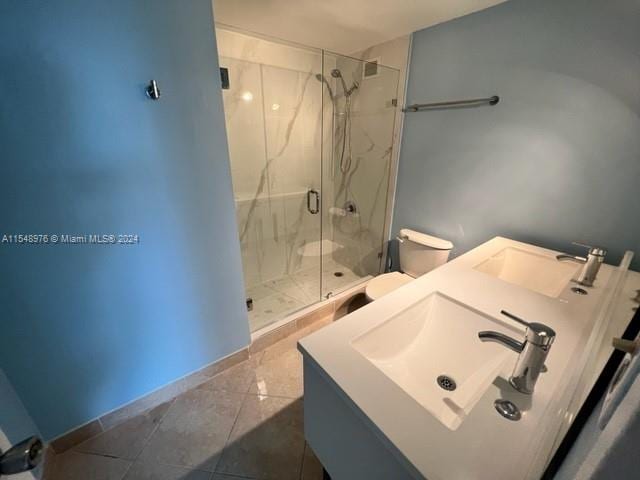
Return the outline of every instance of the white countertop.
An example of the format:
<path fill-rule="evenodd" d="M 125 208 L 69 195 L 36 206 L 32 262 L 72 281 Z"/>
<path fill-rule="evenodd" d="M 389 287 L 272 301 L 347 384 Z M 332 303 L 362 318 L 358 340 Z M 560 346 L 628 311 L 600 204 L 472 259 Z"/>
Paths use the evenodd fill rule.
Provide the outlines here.
<path fill-rule="evenodd" d="M 472 268 L 507 247 L 514 247 L 551 258 L 560 253 L 497 237 L 300 341 L 299 348 L 303 354 L 336 384 L 388 447 L 410 470 L 430 480 L 511 479 L 531 478 L 535 454 L 542 448 L 552 449 L 553 443 L 543 439 L 543 433 L 549 430 L 549 422 L 556 422 L 561 409 L 563 383 L 575 373 L 576 361 L 590 333 L 604 288 L 616 268 L 608 265 L 602 266 L 595 284 L 589 295 L 581 296 L 570 291 L 571 283 L 555 299 L 505 282 Z M 540 376 L 533 396 L 522 395 L 498 380 L 491 385 L 457 430 L 448 429 L 389 378 L 354 349 L 350 342 L 403 310 L 410 305 L 437 291 L 509 325 L 523 329 L 500 315 L 501 310 L 507 310 L 531 322 L 543 323 L 553 328 L 558 335 L 546 361 L 548 371 Z M 510 398 L 525 411 L 520 421 L 512 422 L 501 417 L 494 410 L 493 403 L 496 398 Z M 515 352 L 499 376 L 505 379 L 509 377 L 517 356 Z"/>

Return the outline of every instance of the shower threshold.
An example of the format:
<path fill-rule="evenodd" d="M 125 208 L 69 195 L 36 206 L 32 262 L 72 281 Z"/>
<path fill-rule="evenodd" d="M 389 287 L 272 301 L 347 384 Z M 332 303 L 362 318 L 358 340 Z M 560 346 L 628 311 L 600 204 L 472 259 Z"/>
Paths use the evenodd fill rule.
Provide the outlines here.
<path fill-rule="evenodd" d="M 364 294 L 364 289 L 368 281 L 375 277 L 368 275 L 359 279 L 346 287 L 338 293 L 328 298 L 324 298 L 291 313 L 251 333 L 251 340 L 253 342 L 262 337 L 269 337 L 271 333 L 284 327 L 288 328 L 297 321 L 302 320 L 303 324 L 292 329 L 294 330 L 305 327 L 308 317 L 314 316 L 317 312 L 326 308 L 331 304 L 335 307 L 328 312 L 327 316 L 332 314 L 335 321 L 338 308 L 349 298 L 356 296 L 360 293 Z"/>
<path fill-rule="evenodd" d="M 333 261 L 323 262 L 322 271 L 322 293 L 320 279 L 320 266 L 307 269 L 250 287 L 247 291 L 247 297 L 251 298 L 254 308 L 248 312 L 251 332 L 256 332 L 311 306 L 315 306 L 326 298 L 334 296 L 372 277 L 370 276 L 359 276 L 345 266 Z"/>

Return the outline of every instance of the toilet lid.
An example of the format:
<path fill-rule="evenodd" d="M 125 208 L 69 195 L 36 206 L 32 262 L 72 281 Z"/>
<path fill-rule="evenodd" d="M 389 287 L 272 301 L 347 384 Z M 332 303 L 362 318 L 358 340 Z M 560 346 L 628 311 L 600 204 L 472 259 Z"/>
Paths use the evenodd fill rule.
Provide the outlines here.
<path fill-rule="evenodd" d="M 372 300 L 375 300 L 410 282 L 414 280 L 414 278 L 406 274 L 398 272 L 392 272 L 380 275 L 379 275 L 368 282 L 365 290 L 366 295 Z"/>

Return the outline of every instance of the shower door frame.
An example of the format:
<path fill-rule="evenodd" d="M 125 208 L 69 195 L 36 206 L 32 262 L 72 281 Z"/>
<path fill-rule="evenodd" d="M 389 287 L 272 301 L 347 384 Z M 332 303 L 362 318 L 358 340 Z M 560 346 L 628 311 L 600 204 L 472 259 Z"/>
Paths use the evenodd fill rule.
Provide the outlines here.
<path fill-rule="evenodd" d="M 283 315 L 258 328 L 252 328 L 250 324 L 252 339 L 289 322 L 297 317 L 315 309 L 334 295 L 338 295 L 359 285 L 368 280 L 369 276 L 362 277 L 353 283 L 337 291 L 325 292 L 324 277 L 326 265 L 324 261 L 325 247 L 324 241 L 329 233 L 329 227 L 326 220 L 327 206 L 325 199 L 329 179 L 325 178 L 325 162 L 327 158 L 325 154 L 325 103 L 327 92 L 322 84 L 320 99 L 320 141 L 319 152 L 318 179 L 320 199 L 319 222 L 319 237 L 313 240 L 319 242 L 319 254 L 317 264 L 319 287 L 317 295 L 307 303 L 290 311 L 284 312 Z M 391 197 L 394 191 L 397 174 L 397 164 L 399 143 L 395 139 L 397 132 L 396 128 L 398 119 L 403 117 L 398 115 L 399 108 L 396 104 L 396 112 L 390 134 L 392 145 L 388 168 L 385 174 L 387 179 L 382 230 L 379 240 L 381 254 L 375 274 L 381 273 L 385 269 L 387 254 L 386 244 L 389 238 L 389 231 L 391 224 L 393 201 Z M 366 61 L 360 59 L 279 39 L 248 32 L 226 25 L 216 24 L 216 30 L 223 30 L 239 34 L 254 39 L 263 40 L 279 46 L 299 49 L 319 55 L 321 72 L 325 71 L 326 57 L 330 55 L 336 58 L 340 57 L 351 60 L 363 65 Z M 278 68 L 284 68 L 230 55 L 223 55 L 218 41 L 218 58 L 228 57 L 238 61 L 260 64 L 261 72 L 264 66 Z M 400 88 L 400 75 L 396 76 L 396 99 Z M 331 117 L 330 137 L 333 137 L 335 118 Z M 334 148 L 331 140 L 331 154 L 328 158 L 333 162 Z M 263 117 L 263 127 L 266 135 L 266 117 Z M 264 93 L 264 80 L 261 75 L 261 89 Z M 382 67 L 399 72 L 396 68 L 381 65 Z M 245 293 L 250 290 L 245 279 Z M 229 129 L 227 124 L 227 138 L 229 138 Z M 265 99 L 261 98 L 265 109 Z M 233 164 L 231 153 L 229 157 Z M 264 161 L 269 161 L 267 156 Z"/>

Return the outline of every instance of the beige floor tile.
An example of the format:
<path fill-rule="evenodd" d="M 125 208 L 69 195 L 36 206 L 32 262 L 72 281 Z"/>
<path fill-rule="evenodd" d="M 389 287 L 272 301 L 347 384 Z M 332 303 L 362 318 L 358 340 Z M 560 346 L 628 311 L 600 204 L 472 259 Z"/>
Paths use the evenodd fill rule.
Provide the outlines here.
<path fill-rule="evenodd" d="M 214 469 L 240 409 L 244 395 L 221 391 L 212 391 L 201 389 L 194 389 L 177 397 L 160 425 L 154 433 L 141 454 L 139 460 L 148 463 L 163 463 L 210 471 Z"/>
<path fill-rule="evenodd" d="M 281 396 L 291 398 L 299 398 L 303 393 L 302 357 L 297 348 L 297 341 L 333 322 L 330 316 L 297 331 L 264 350 L 264 353 L 253 375 L 249 392 L 255 394 Z"/>
<path fill-rule="evenodd" d="M 58 456 L 50 445 L 46 447 L 44 452 L 40 467 L 41 469 L 40 479 L 49 480 L 53 479 L 54 474 L 55 470 L 56 458 Z"/>
<path fill-rule="evenodd" d="M 135 460 L 143 449 L 150 436 L 169 409 L 171 402 L 167 402 L 154 408 L 123 423 L 93 438 L 86 441 L 74 448 L 74 450 L 87 453 L 92 453 L 116 457 L 126 459 Z"/>
<path fill-rule="evenodd" d="M 131 465 L 131 461 L 97 455 L 87 454 L 72 451 L 56 456 L 56 460 L 53 477 L 46 480 L 121 480 Z"/>
<path fill-rule="evenodd" d="M 293 350 L 297 350 L 297 342 L 301 339 L 322 328 L 332 323 L 332 317 L 326 317 L 294 332 L 290 335 L 268 347 L 264 351 L 264 355 L 262 358 L 262 362 L 267 362 Z"/>
<path fill-rule="evenodd" d="M 50 445 L 56 453 L 61 454 L 71 449 L 76 445 L 101 433 L 103 430 L 102 426 L 98 420 L 94 420 L 88 423 L 51 441 Z"/>
<path fill-rule="evenodd" d="M 302 471 L 301 480 L 323 480 L 323 469 L 322 465 L 313 452 L 308 443 L 305 448 Z"/>
<path fill-rule="evenodd" d="M 158 464 L 151 464 L 140 462 L 135 462 L 123 480 L 210 480 L 211 473 L 200 470 L 193 470 L 181 467 Z"/>
<path fill-rule="evenodd" d="M 248 395 L 244 402 L 228 443 L 215 472 L 247 476 L 264 480 L 299 480 L 304 450 L 302 399 L 294 400 L 275 397 L 264 397 Z"/>
<path fill-rule="evenodd" d="M 255 379 L 255 371 L 261 360 L 263 353 L 259 352 L 253 355 L 249 359 L 238 364 L 220 373 L 197 388 L 214 391 L 223 391 L 239 393 L 246 393 Z"/>
<path fill-rule="evenodd" d="M 266 361 L 263 356 L 263 359 L 257 367 L 255 371 L 254 379 L 249 390 L 250 394 L 269 395 L 293 398 L 298 398 L 303 395 L 302 358 L 299 352 L 295 348 L 291 348 L 284 351 L 276 356 L 268 356 Z"/>
<path fill-rule="evenodd" d="M 136 416 L 143 414 L 149 410 L 164 403 L 170 402 L 177 396 L 185 391 L 182 382 L 178 381 L 169 384 L 112 412 L 103 415 L 100 419 L 104 431 L 109 430 L 114 427 L 119 425 Z"/>

